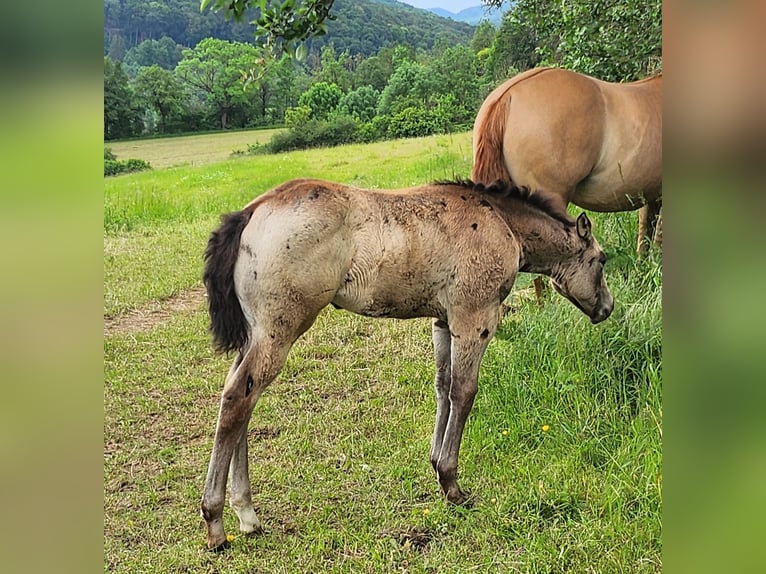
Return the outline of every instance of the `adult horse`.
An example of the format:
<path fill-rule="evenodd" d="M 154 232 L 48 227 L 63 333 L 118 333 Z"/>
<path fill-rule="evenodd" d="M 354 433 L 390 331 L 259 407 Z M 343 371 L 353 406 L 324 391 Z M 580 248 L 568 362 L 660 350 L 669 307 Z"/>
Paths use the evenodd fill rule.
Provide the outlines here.
<path fill-rule="evenodd" d="M 321 309 L 330 304 L 365 316 L 402 318 L 431 317 L 436 370 L 437 409 L 430 458 L 442 490 L 450 502 L 460 504 L 466 499 L 457 482 L 458 455 L 463 429 L 475 397 L 481 358 L 498 325 L 498 307 L 511 289 L 518 270 L 551 275 L 554 287 L 596 323 L 608 318 L 614 303 L 603 276 L 604 254 L 591 232 L 591 224 L 584 212 L 576 220 L 551 210 L 544 200 L 513 187 L 485 187 L 466 182 L 435 184 L 395 191 L 365 190 L 319 180 L 296 180 L 285 183 L 225 218 L 208 242 L 203 280 L 207 288 L 212 331 L 216 348 L 238 354 L 226 378 L 201 508 L 207 527 L 207 546 L 213 550 L 226 546 L 222 517 L 228 475 L 232 506 L 239 518 L 241 531 L 248 533 L 261 530 L 252 504 L 247 455 L 247 427 L 255 402 L 281 370 L 291 346 L 313 323 Z"/>
<path fill-rule="evenodd" d="M 632 83 L 610 83 L 564 69 L 538 68 L 517 75 L 497 87 L 483 102 L 474 124 L 472 180 L 487 184 L 497 180 L 504 180 L 549 194 L 555 207 L 563 213 L 570 202 L 582 208 L 600 212 L 628 211 L 640 208 L 638 251 L 645 252 L 656 229 L 656 241 L 661 241 L 661 228 L 657 228 L 662 193 L 662 74 Z"/>

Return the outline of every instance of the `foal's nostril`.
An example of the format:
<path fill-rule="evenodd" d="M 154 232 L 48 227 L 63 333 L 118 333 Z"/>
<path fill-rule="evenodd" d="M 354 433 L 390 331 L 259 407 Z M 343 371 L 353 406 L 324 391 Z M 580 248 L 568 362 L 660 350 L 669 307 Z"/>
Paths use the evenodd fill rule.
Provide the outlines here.
<path fill-rule="evenodd" d="M 591 317 L 592 324 L 596 324 L 603 321 L 609 317 L 612 311 L 612 307 L 611 306 L 607 307 L 601 307 L 596 310 Z"/>

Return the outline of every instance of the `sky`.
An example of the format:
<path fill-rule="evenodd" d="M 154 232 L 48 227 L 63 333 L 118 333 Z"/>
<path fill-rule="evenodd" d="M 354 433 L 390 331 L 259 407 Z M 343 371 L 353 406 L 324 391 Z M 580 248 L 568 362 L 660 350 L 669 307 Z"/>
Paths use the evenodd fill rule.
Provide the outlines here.
<path fill-rule="evenodd" d="M 483 5 L 482 4 L 481 0 L 398 0 L 401 2 L 420 8 L 430 8 L 437 7 L 445 9 L 453 13 L 457 13 L 466 8 Z"/>

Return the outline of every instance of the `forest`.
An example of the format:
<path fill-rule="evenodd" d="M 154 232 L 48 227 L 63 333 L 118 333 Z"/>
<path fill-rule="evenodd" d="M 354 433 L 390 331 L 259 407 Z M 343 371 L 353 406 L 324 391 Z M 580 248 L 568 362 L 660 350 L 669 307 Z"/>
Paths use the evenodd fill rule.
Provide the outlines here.
<path fill-rule="evenodd" d="M 252 24 L 226 19 L 220 12 L 200 11 L 198 0 L 104 0 L 104 140 L 217 130 L 282 126 L 289 129 L 270 143 L 270 151 L 441 133 L 470 128 L 477 110 L 488 92 L 504 79 L 537 65 L 563 66 L 611 81 L 627 81 L 658 73 L 662 67 L 662 16 L 660 0 L 573 0 L 518 0 L 507 6 L 500 27 L 485 21 L 475 27 L 453 21 L 389 0 L 335 0 L 326 34 L 307 40 L 301 57 L 286 54 L 273 59 L 257 46 Z"/>

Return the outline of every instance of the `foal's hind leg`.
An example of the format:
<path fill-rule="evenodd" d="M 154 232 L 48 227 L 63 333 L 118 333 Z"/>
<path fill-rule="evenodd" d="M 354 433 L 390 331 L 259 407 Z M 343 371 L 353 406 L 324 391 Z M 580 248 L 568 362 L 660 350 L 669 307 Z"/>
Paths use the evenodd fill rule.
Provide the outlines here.
<path fill-rule="evenodd" d="M 247 438 L 248 434 L 248 420 L 243 425 L 239 441 L 235 447 L 231 461 L 229 471 L 230 505 L 237 515 L 240 523 L 239 530 L 247 534 L 260 532 L 262 528 L 253 507 L 249 475 Z"/>
<path fill-rule="evenodd" d="M 240 518 L 240 527 L 252 532 L 259 525 L 250 501 L 249 484 L 243 485 L 248 480 L 246 458 L 247 454 L 246 439 L 247 425 L 255 405 L 263 390 L 270 384 L 280 371 L 294 338 L 286 342 L 277 343 L 269 337 L 254 334 L 252 343 L 241 361 L 230 370 L 222 394 L 214 444 L 207 475 L 201 506 L 202 513 L 207 525 L 207 547 L 213 549 L 225 548 L 227 542 L 222 519 L 227 478 L 230 469 L 233 480 L 233 494 L 232 503 Z"/>
<path fill-rule="evenodd" d="M 450 358 L 451 350 L 451 338 L 448 325 L 440 320 L 434 320 L 432 326 L 432 335 L 436 367 L 435 381 L 436 409 L 435 425 L 431 444 L 430 461 L 436 473 L 437 465 L 450 412 L 450 406 L 449 393 L 451 381 L 451 362 Z"/>

